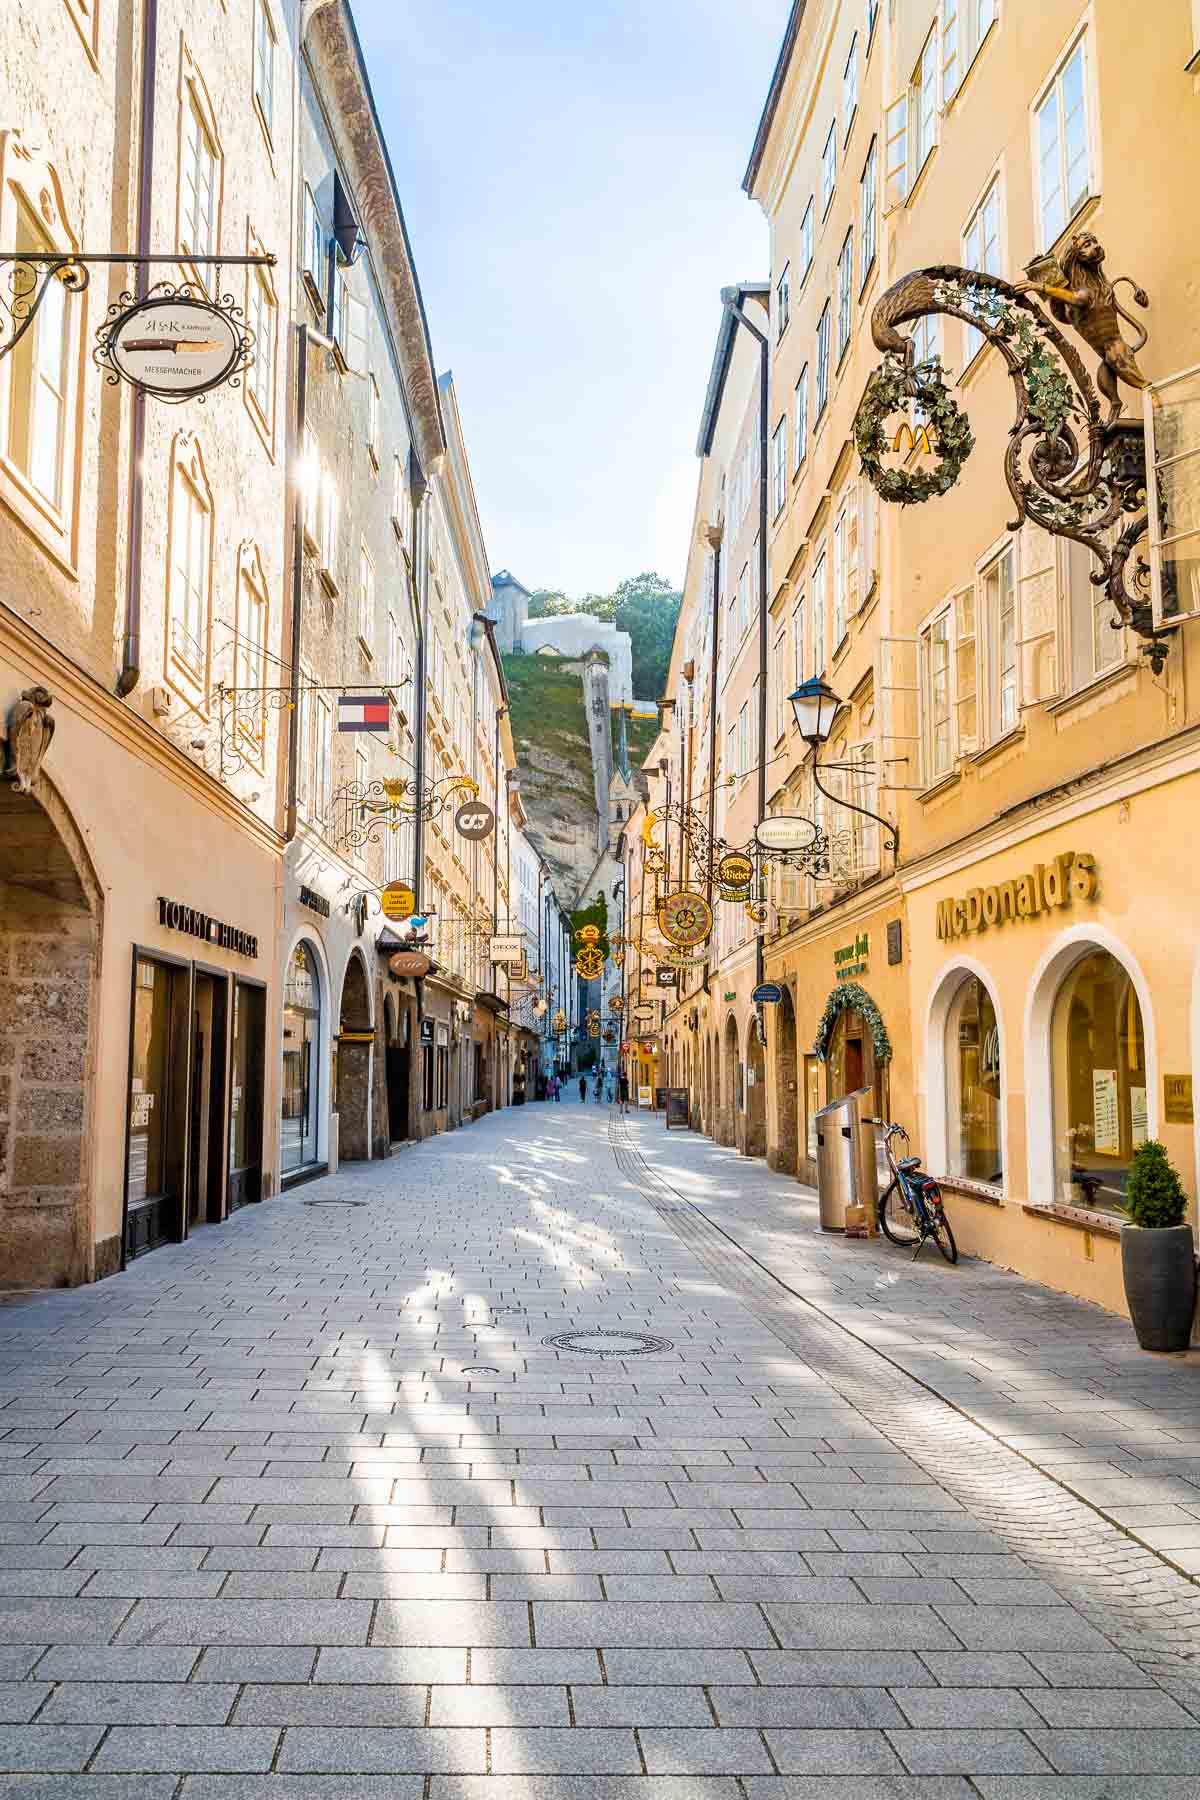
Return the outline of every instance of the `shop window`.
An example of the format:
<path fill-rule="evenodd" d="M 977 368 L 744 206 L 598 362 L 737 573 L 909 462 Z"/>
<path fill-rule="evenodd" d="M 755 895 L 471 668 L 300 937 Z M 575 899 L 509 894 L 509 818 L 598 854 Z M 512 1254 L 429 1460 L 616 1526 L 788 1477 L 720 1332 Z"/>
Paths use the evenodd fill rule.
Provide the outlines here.
<path fill-rule="evenodd" d="M 820 1060 L 813 1055 L 804 1058 L 805 1083 L 806 1154 L 809 1159 L 815 1161 L 818 1153 L 817 1130 L 817 1114 L 821 1107 L 820 1090 Z"/>
<path fill-rule="evenodd" d="M 281 1170 L 286 1173 L 318 1160 L 320 1043 L 321 1037 L 321 987 L 315 952 L 304 942 L 296 946 L 287 970 L 284 991 L 283 1030 L 283 1086 L 281 1128 Z M 231 1167 L 235 1151 L 231 1141 Z M 237 1116 L 234 1112 L 234 1133 L 237 1129 Z M 235 1049 L 235 1082 L 238 1056 Z"/>
<path fill-rule="evenodd" d="M 994 1003 L 984 983 L 973 975 L 962 982 L 951 1005 L 946 1028 L 947 1112 L 948 1173 L 999 1186 L 1003 1181 L 1000 1038 Z"/>
<path fill-rule="evenodd" d="M 1118 1211 L 1124 1198 L 1126 1180 L 1133 1153 L 1148 1138 L 1148 1090 L 1143 1020 L 1132 976 L 1111 953 L 1097 949 L 1075 964 L 1064 980 L 1055 999 L 1051 1031 L 1056 1197 L 1065 1203 Z"/>
<path fill-rule="evenodd" d="M 182 671 L 194 688 L 206 687 L 209 643 L 213 501 L 198 440 L 183 433 L 174 444 L 169 531 L 169 657 L 174 668 Z"/>

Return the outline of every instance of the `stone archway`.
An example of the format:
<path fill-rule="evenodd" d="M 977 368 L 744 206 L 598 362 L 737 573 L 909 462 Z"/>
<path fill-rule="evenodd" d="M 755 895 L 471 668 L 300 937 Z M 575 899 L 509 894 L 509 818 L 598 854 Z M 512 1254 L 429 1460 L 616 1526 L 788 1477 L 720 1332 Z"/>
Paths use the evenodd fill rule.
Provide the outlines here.
<path fill-rule="evenodd" d="M 798 1171 L 798 1087 L 796 1025 L 794 1008 L 789 990 L 785 986 L 780 1002 L 772 1009 L 774 1050 L 774 1137 L 768 1152 L 768 1165 L 781 1172 L 796 1175 Z"/>
<path fill-rule="evenodd" d="M 120 1218 L 96 1250 L 90 1175 L 90 1133 L 101 929 L 102 891 L 70 815 L 46 777 L 38 777 L 29 795 L 0 784 L 0 966 L 5 970 L 5 997 L 0 1009 L 0 1066 L 8 1102 L 1 1107 L 0 1194 L 0 1287 L 70 1286 L 120 1268 Z"/>
<path fill-rule="evenodd" d="M 744 1126 L 739 1145 L 745 1155 L 765 1157 L 767 1146 L 766 1117 L 766 1077 L 764 1048 L 757 1028 L 757 1017 L 752 1014 L 747 1026 L 744 1065 Z"/>
<path fill-rule="evenodd" d="M 741 1059 L 736 1020 L 731 1013 L 726 1024 L 724 1038 L 722 1079 L 722 1101 L 718 1141 L 725 1145 L 737 1144 L 739 1124 L 744 1098 L 744 1071 Z"/>
<path fill-rule="evenodd" d="M 371 1114 L 371 1068 L 372 1028 L 369 986 L 361 954 L 356 950 L 351 954 L 343 980 L 340 1014 L 337 1077 L 337 1109 L 339 1121 L 339 1160 L 344 1161 L 367 1160 L 371 1154 L 370 1118 Z"/>

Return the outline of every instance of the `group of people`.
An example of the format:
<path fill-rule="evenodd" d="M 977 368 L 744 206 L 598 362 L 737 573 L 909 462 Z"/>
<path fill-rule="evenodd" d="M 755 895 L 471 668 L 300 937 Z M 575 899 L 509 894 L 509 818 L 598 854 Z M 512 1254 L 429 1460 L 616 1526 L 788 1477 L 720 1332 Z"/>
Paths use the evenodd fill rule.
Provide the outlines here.
<path fill-rule="evenodd" d="M 597 1069 L 591 1079 L 592 1099 L 598 1103 L 603 1101 L 610 1104 L 616 1099 L 623 1113 L 627 1109 L 629 1094 L 628 1078 L 623 1070 L 615 1078 L 611 1070 Z M 554 1073 L 549 1076 L 547 1083 L 547 1098 L 560 1103 L 565 1082 L 558 1074 Z M 580 1103 L 588 1100 L 589 1078 L 586 1072 L 581 1072 L 578 1078 Z"/>

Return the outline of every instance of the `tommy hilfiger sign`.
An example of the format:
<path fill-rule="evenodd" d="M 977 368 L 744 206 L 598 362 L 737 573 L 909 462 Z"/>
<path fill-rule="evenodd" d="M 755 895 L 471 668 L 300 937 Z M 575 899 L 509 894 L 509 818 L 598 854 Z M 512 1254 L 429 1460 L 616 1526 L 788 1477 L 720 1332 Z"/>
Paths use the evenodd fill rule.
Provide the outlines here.
<path fill-rule="evenodd" d="M 937 937 L 944 940 L 1037 916 L 1075 901 L 1094 900 L 1098 893 L 1098 877 L 1095 860 L 1092 854 L 1065 852 L 1046 864 L 1035 864 L 1032 871 L 1014 879 L 970 890 L 960 899 L 944 899 L 937 903 L 936 927 Z"/>
<path fill-rule="evenodd" d="M 191 907 L 159 896 L 157 901 L 159 924 L 165 927 L 188 934 L 220 948 L 230 950 L 249 958 L 258 958 L 258 938 Z"/>

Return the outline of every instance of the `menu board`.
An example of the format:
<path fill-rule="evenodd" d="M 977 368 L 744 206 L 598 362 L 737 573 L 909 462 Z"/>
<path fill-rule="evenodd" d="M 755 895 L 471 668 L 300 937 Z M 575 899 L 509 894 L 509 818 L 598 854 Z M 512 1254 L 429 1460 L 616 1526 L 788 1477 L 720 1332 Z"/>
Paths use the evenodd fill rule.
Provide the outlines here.
<path fill-rule="evenodd" d="M 653 1104 L 653 1088 L 648 1085 L 639 1085 L 637 1091 L 639 1108 L 651 1108 Z"/>
<path fill-rule="evenodd" d="M 1130 1091 L 1131 1117 L 1131 1147 L 1136 1148 L 1148 1140 L 1148 1122 L 1147 1089 L 1143 1087 L 1131 1086 Z"/>
<path fill-rule="evenodd" d="M 666 1125 L 668 1129 L 674 1126 L 689 1127 L 689 1089 L 685 1086 L 667 1088 L 666 1093 Z"/>
<path fill-rule="evenodd" d="M 1093 1109 L 1094 1149 L 1097 1154 L 1120 1155 L 1120 1130 L 1117 1071 L 1112 1069 L 1094 1069 L 1093 1074 Z"/>

